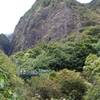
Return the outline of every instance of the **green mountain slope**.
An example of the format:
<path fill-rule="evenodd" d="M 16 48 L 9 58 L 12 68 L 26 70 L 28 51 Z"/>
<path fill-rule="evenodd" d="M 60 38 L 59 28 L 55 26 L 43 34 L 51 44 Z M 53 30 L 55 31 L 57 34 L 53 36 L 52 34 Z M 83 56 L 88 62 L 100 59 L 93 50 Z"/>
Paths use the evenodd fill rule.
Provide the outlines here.
<path fill-rule="evenodd" d="M 0 51 L 0 100 L 99 100 L 100 98 L 100 5 L 100 0 L 95 0 L 88 4 L 81 4 L 75 0 L 37 0 L 30 10 L 21 18 L 18 24 L 15 29 L 14 33 L 11 37 L 11 45 L 10 43 L 11 48 L 9 53 L 11 54 L 9 57 L 2 52 L 8 53 L 9 49 L 8 46 L 9 42 L 7 38 L 2 34 L 0 36 L 0 49 L 3 51 Z"/>
<path fill-rule="evenodd" d="M 78 3 L 76 0 L 37 0 L 30 10 L 23 15 L 25 16 L 21 17 L 21 18 L 15 29 L 13 36 L 12 43 L 12 47 L 11 52 L 21 51 L 22 50 L 33 47 L 36 44 L 41 41 L 55 41 L 68 37 L 68 35 L 72 32 L 77 32 L 82 28 L 86 26 L 91 26 L 100 25 L 100 7 L 95 5 L 100 3 L 98 0 L 95 0 L 95 1 L 85 5 L 83 4 Z"/>
<path fill-rule="evenodd" d="M 0 52 L 0 100 L 26 100 L 24 99 L 29 98 L 28 94 L 29 90 L 28 91 L 27 85 L 25 85 L 23 80 L 19 78 L 16 74 L 16 67 L 8 57 L 1 51 Z"/>

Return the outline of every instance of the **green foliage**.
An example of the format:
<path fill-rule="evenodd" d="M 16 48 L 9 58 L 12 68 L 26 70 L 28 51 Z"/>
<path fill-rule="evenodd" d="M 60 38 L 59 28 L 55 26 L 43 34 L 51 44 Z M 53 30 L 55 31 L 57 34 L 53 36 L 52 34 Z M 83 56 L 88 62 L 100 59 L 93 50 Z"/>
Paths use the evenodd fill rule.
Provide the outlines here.
<path fill-rule="evenodd" d="M 97 53 L 98 51 L 98 56 L 100 56 L 100 40 L 99 40 L 96 45 Z"/>
<path fill-rule="evenodd" d="M 48 44 L 44 44 L 37 46 L 37 47 L 21 53 L 21 52 L 17 54 L 12 56 L 12 58 L 20 67 L 20 69 L 31 70 L 36 69 L 42 68 L 44 69 L 48 69 L 59 70 L 65 68 L 80 70 L 82 70 L 82 66 L 84 65 L 85 59 L 89 53 L 94 53 L 96 52 L 95 48 L 91 45 L 91 43 L 83 41 L 80 41 L 80 43 L 66 42 L 65 43 L 61 42 L 52 43 Z"/>
<path fill-rule="evenodd" d="M 100 98 L 100 57 L 98 57 L 95 55 L 92 54 L 88 56 L 85 63 L 84 70 L 84 74 L 86 78 L 90 83 L 91 81 L 91 87 L 89 88 L 85 97 L 85 100 L 99 100 Z"/>
<path fill-rule="evenodd" d="M 95 81 L 95 79 L 96 77 L 100 77 L 100 57 L 98 57 L 95 55 L 89 55 L 86 60 L 84 68 L 84 73 L 89 80 Z"/>
<path fill-rule="evenodd" d="M 83 98 L 86 100 L 100 100 L 100 83 L 99 85 L 95 85 L 90 88 L 87 92 L 87 95 Z"/>
<path fill-rule="evenodd" d="M 99 76 L 94 77 L 96 78 L 94 82 L 94 83 L 91 84 L 91 87 L 88 88 L 88 92 L 87 90 L 85 97 L 84 95 L 84 100 L 99 100 L 100 98 L 100 76 L 98 77 Z"/>
<path fill-rule="evenodd" d="M 85 27 L 81 29 L 78 33 L 73 33 L 67 38 L 59 41 L 47 43 L 43 43 L 45 42 L 39 44 L 35 47 L 24 51 L 19 52 L 11 56 L 12 62 L 4 53 L 0 51 L 0 100 L 51 100 L 52 97 L 55 100 L 64 100 L 62 99 L 69 100 L 100 100 L 100 25 L 96 25 L 96 24 L 100 24 L 99 22 L 100 18 L 100 14 L 99 8 L 94 8 L 97 9 L 92 11 L 92 10 L 87 7 L 83 5 L 81 5 L 74 0 L 37 0 L 32 8 L 32 9 L 27 12 L 26 16 L 30 14 L 30 13 L 34 11 L 38 16 L 36 19 L 33 15 L 33 20 L 38 21 L 43 17 L 42 19 L 46 18 L 50 10 L 50 9 L 54 9 L 59 6 L 59 3 L 65 3 L 64 7 L 65 6 L 69 7 L 74 11 L 79 14 Z M 4 50 L 7 55 L 8 53 L 10 48 L 9 47 L 9 40 L 2 33 L 0 36 L 0 49 Z M 34 72 L 35 70 L 39 72 L 39 76 L 37 76 L 25 79 L 24 80 L 18 77 L 17 74 L 24 70 L 29 73 L 33 71 Z M 46 13 L 42 15 L 38 14 L 40 12 L 41 14 L 41 8 L 46 10 Z M 47 72 L 43 73 L 42 74 L 42 70 L 47 70 Z M 97 2 L 97 6 L 99 6 L 99 2 Z M 80 72 L 82 73 L 78 72 L 77 71 L 82 71 Z"/>
<path fill-rule="evenodd" d="M 100 37 L 100 26 L 98 25 L 99 26 L 94 26 L 86 27 L 84 32 L 90 35 L 97 36 L 95 35 L 99 35 Z"/>
<path fill-rule="evenodd" d="M 29 94 L 28 94 L 27 90 L 29 91 L 31 90 L 28 90 L 27 85 L 24 84 L 23 80 L 22 80 L 17 76 L 16 75 L 16 66 L 11 62 L 9 58 L 0 51 L 0 100 L 26 100 L 24 99 L 29 98 Z M 23 91 L 20 93 L 19 95 L 19 91 Z"/>
<path fill-rule="evenodd" d="M 48 74 L 43 74 L 39 77 L 32 78 L 32 81 L 31 79 L 30 83 L 32 87 L 34 92 L 35 92 L 34 95 L 36 94 L 40 95 L 40 98 L 44 100 L 46 99 L 50 99 L 51 97 L 54 98 L 58 99 L 65 98 L 69 100 L 82 100 L 83 96 L 85 93 L 87 88 L 85 82 L 85 80 L 79 75 L 81 74 L 73 71 L 71 71 L 64 69 L 66 70 L 64 70 L 57 72 L 51 72 Z"/>
<path fill-rule="evenodd" d="M 46 6 L 50 5 L 51 1 L 52 0 L 43 0 L 43 7 L 48 7 Z"/>
<path fill-rule="evenodd" d="M 43 100 L 52 98 L 61 99 L 65 98 L 68 100 L 89 100 L 99 98 L 98 95 L 99 88 L 95 89 L 100 86 L 99 81 L 100 83 L 100 65 L 99 50 L 99 38 L 100 40 L 99 26 L 91 26 L 80 30 L 80 37 L 75 36 L 77 33 L 71 35 L 66 39 L 59 41 L 55 42 L 45 43 L 44 42 L 39 44 L 35 47 L 22 52 L 19 52 L 11 56 L 12 61 L 17 65 L 17 70 L 20 74 L 20 71 L 25 70 L 28 72 L 36 70 L 39 72 L 40 76 L 38 77 L 34 77 L 30 79 L 26 79 L 25 82 L 29 84 L 31 88 L 34 98 Z M 72 71 L 66 70 L 61 70 L 66 68 L 72 70 L 83 71 L 82 73 L 83 77 L 82 77 L 80 73 Z M 41 69 L 53 71 L 53 72 L 46 72 L 45 74 L 41 74 L 40 71 Z M 21 91 L 25 90 L 24 89 L 23 87 L 20 91 Z M 54 72 L 56 71 L 58 71 L 59 72 Z M 84 76 L 85 79 L 83 79 Z"/>
<path fill-rule="evenodd" d="M 59 72 L 57 78 L 58 76 L 58 80 L 60 81 L 61 86 L 61 90 L 66 99 L 71 100 L 82 100 L 83 97 L 81 97 L 85 94 L 86 88 L 85 80 L 81 77 L 80 73 L 79 73 L 72 71 L 64 70 Z"/>

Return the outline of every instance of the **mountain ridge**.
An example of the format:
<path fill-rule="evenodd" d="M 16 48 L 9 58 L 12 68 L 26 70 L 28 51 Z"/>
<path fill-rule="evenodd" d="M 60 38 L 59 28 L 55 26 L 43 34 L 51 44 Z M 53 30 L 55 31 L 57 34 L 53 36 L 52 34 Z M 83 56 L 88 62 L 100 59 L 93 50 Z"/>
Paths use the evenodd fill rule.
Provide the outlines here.
<path fill-rule="evenodd" d="M 12 46 L 11 53 L 24 50 L 32 47 L 39 42 L 44 41 L 53 41 L 58 40 L 64 38 L 66 38 L 70 33 L 74 32 L 78 32 L 80 28 L 84 27 L 85 26 L 89 26 L 93 25 L 100 24 L 100 13 L 95 10 L 97 8 L 93 7 L 91 7 L 89 6 L 94 4 L 94 5 L 98 4 L 98 0 L 95 0 L 86 5 L 80 3 L 75 0 L 61 0 L 63 1 L 57 0 L 37 0 L 30 10 L 24 14 L 21 18 L 15 29 L 12 40 L 11 44 Z M 91 9 L 96 8 L 93 10 Z"/>

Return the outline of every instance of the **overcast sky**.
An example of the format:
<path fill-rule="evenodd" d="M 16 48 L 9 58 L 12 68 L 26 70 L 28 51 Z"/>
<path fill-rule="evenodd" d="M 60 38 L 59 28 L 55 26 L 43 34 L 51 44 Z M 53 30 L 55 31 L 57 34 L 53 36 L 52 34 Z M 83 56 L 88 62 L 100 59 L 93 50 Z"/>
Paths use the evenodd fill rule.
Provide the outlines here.
<path fill-rule="evenodd" d="M 93 0 L 76 0 L 82 3 L 88 3 L 92 1 Z"/>
<path fill-rule="evenodd" d="M 6 34 L 13 33 L 13 29 L 14 31 L 15 26 L 18 22 L 21 16 L 30 8 L 31 8 L 31 7 L 35 1 L 36 0 L 0 0 L 0 33 L 5 33 Z"/>
<path fill-rule="evenodd" d="M 31 7 L 36 0 L 0 0 L 0 33 L 5 33 L 6 34 L 13 33 L 14 29 L 20 18 L 30 7 L 31 9 Z M 91 1 L 92 0 L 76 0 L 82 2 L 83 3 L 87 3 Z"/>

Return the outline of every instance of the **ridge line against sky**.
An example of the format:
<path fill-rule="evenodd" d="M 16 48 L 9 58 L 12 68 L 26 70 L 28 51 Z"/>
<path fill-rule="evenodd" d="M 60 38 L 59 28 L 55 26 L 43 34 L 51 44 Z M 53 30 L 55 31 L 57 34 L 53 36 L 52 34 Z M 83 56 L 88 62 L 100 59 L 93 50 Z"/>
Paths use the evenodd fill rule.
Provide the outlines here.
<path fill-rule="evenodd" d="M 14 29 L 18 22 L 21 16 L 22 17 L 23 16 L 25 12 L 29 10 L 36 0 L 1 0 L 0 3 L 0 33 L 9 34 L 13 33 Z M 82 3 L 88 3 L 93 0 L 76 0 Z"/>

